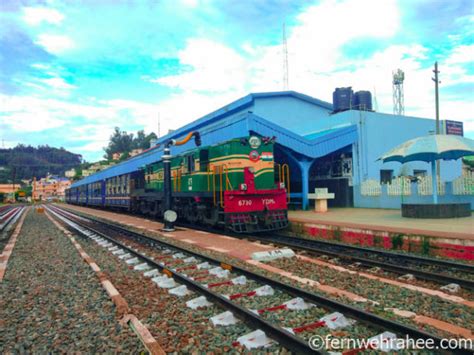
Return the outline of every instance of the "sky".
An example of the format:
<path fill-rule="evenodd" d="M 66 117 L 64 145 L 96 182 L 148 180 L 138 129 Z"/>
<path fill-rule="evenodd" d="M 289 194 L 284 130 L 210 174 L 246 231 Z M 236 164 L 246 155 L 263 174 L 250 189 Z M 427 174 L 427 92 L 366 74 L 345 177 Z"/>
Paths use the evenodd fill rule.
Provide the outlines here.
<path fill-rule="evenodd" d="M 470 0 L 317 0 L 160 0 L 148 1 L 130 0 L 36 1 L 0 0 L 0 143 L 7 148 L 19 144 L 61 146 L 91 161 L 99 160 L 115 126 L 130 132 L 141 130 L 157 132 L 159 120 L 162 135 L 250 93 L 283 90 L 283 69 L 282 28 L 286 24 L 289 70 L 289 88 L 331 103 L 333 88 L 351 86 L 356 90 L 370 90 L 375 98 L 374 106 L 379 112 L 393 113 L 392 72 L 400 67 L 405 73 L 405 115 L 435 118 L 433 64 L 438 60 L 440 73 L 440 118 L 464 121 L 465 135 L 474 139 L 474 2 Z"/>

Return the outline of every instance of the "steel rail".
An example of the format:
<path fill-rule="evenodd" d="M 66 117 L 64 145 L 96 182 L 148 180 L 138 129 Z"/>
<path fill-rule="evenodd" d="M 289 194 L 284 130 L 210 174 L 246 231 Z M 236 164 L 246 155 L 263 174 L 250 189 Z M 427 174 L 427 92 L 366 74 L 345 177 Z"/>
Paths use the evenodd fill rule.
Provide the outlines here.
<path fill-rule="evenodd" d="M 347 250 L 354 250 L 365 253 L 372 253 L 372 249 L 366 249 L 357 247 L 349 246 L 325 242 L 308 240 L 304 238 L 292 237 L 277 235 L 278 236 L 260 237 L 252 236 L 247 238 L 262 242 L 271 243 L 320 254 L 327 255 L 360 263 L 366 266 L 377 267 L 400 275 L 411 274 L 419 279 L 444 284 L 455 283 L 466 289 L 474 290 L 474 281 L 460 278 L 443 274 L 430 272 L 382 261 L 372 260 L 359 256 L 347 254 Z M 392 258 L 403 258 L 403 255 L 395 253 L 386 253 L 376 250 L 376 254 Z M 466 265 L 448 262 L 445 266 L 454 264 L 465 266 L 467 270 L 473 271 L 474 267 Z M 328 250 L 320 245 L 330 248 L 340 248 L 341 252 Z M 466 271 L 463 268 L 462 272 Z"/>
<path fill-rule="evenodd" d="M 472 265 L 455 262 L 444 260 L 430 258 L 421 256 L 413 255 L 407 255 L 395 252 L 372 249 L 357 246 L 334 243 L 328 241 L 318 240 L 309 240 L 311 242 L 318 243 L 321 245 L 327 245 L 333 247 L 339 247 L 347 249 L 352 250 L 368 253 L 376 254 L 380 255 L 384 257 L 391 257 L 398 258 L 417 263 L 424 264 L 428 266 L 433 266 L 433 265 L 457 269 L 460 271 L 466 271 L 470 273 L 474 274 L 474 266 Z M 307 238 L 296 237 L 278 234 L 273 237 L 281 238 L 280 237 L 300 239 L 303 240 L 308 241 Z"/>
<path fill-rule="evenodd" d="M 263 330 L 267 336 L 277 341 L 280 345 L 289 349 L 293 352 L 300 354 L 306 354 L 314 351 L 309 345 L 309 343 L 282 328 L 272 324 L 255 314 L 250 310 L 240 306 L 221 295 L 211 291 L 203 285 L 163 265 L 118 241 L 112 237 L 79 221 L 74 220 L 74 223 L 115 244 L 129 253 L 145 261 L 153 267 L 171 274 L 176 281 L 205 296 L 209 300 L 219 304 L 226 309 L 230 310 L 240 318 L 244 319 L 246 323 L 255 328 L 259 328 Z M 82 230 L 75 230 L 68 225 L 69 229 L 80 233 L 84 236 L 89 237 Z M 72 217 L 63 215 L 64 218 L 71 220 Z M 157 240 L 154 245 L 160 244 Z M 113 231 L 118 234 L 121 232 Z M 181 249 L 187 253 L 187 250 Z M 327 352 L 318 352 L 325 354 Z M 172 249 L 180 249 L 174 247 Z"/>
<path fill-rule="evenodd" d="M 338 311 L 346 315 L 356 319 L 367 325 L 376 326 L 386 330 L 390 330 L 398 334 L 410 336 L 417 339 L 433 339 L 434 344 L 440 346 L 442 339 L 437 336 L 397 322 L 380 317 L 376 315 L 307 291 L 298 287 L 292 286 L 239 267 L 234 265 L 230 265 L 233 270 L 250 278 L 284 291 L 291 295 L 302 298 L 318 305 L 334 311 Z M 147 236 L 130 230 L 123 227 L 87 216 L 87 218 L 96 223 L 135 239 L 142 240 L 152 245 L 161 245 L 166 247 L 184 252 L 188 254 L 216 264 L 222 264 L 220 260 L 185 249 L 170 243 Z M 467 354 L 472 352 L 463 349 L 449 350 L 458 353 Z M 85 227 L 93 229 L 89 226 Z"/>
<path fill-rule="evenodd" d="M 15 209 L 10 209 L 5 215 L 0 218 L 0 223 L 1 221 L 0 228 L 0 233 L 4 231 L 9 224 L 16 220 L 15 217 L 19 216 L 23 210 L 23 207 L 19 207 Z"/>
<path fill-rule="evenodd" d="M 191 226 L 185 223 L 179 223 L 180 226 L 193 229 L 222 234 L 231 237 L 256 241 L 295 248 L 296 249 L 353 261 L 358 262 L 366 266 L 377 267 L 401 275 L 412 274 L 422 280 L 433 282 L 444 285 L 452 283 L 456 283 L 465 288 L 465 289 L 474 290 L 474 281 L 469 280 L 443 274 L 425 271 L 389 262 L 368 259 L 367 255 L 373 254 L 381 257 L 402 260 L 406 263 L 416 263 L 426 266 L 442 267 L 448 270 L 458 272 L 466 272 L 470 274 L 474 274 L 474 266 L 466 264 L 412 255 L 407 255 L 399 253 L 331 242 L 278 234 L 273 234 L 267 233 L 261 236 L 253 235 L 246 235 L 199 226 Z M 366 255 L 362 256 L 351 255 L 350 252 L 358 252 Z M 329 250 L 329 248 L 336 249 L 341 249 L 341 251 Z"/>

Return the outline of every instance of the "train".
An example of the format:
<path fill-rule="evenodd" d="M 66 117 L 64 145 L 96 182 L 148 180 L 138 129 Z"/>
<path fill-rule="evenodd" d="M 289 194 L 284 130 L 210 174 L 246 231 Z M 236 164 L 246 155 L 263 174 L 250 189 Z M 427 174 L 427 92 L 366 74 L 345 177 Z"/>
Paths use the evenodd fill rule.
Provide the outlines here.
<path fill-rule="evenodd" d="M 288 224 L 288 201 L 287 186 L 289 177 L 274 161 L 274 153 L 275 137 L 262 137 L 253 135 L 228 140 L 215 145 L 194 147 L 172 157 L 171 168 L 172 206 L 180 221 L 214 227 L 224 228 L 237 233 L 249 233 L 273 231 L 286 228 Z M 66 202 L 70 204 L 124 211 L 148 216 L 155 219 L 162 218 L 165 212 L 164 199 L 164 166 L 160 156 L 156 160 L 122 174 L 120 170 L 103 178 L 90 176 L 87 183 L 74 183 L 66 192 Z"/>

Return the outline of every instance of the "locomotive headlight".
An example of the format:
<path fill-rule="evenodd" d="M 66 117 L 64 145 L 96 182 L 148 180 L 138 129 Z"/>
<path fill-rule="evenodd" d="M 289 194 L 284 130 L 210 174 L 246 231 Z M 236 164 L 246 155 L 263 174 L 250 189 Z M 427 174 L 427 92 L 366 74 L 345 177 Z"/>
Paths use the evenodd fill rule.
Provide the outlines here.
<path fill-rule="evenodd" d="M 245 191 L 247 190 L 247 184 L 243 183 L 241 184 L 240 185 L 240 190 Z"/>
<path fill-rule="evenodd" d="M 258 149 L 261 145 L 261 139 L 259 137 L 255 136 L 251 136 L 249 139 L 249 144 L 252 149 Z"/>
<path fill-rule="evenodd" d="M 257 150 L 252 150 L 254 151 L 251 151 L 249 155 L 249 159 L 253 162 L 257 162 L 260 158 L 260 156 Z"/>
<path fill-rule="evenodd" d="M 171 210 L 168 210 L 164 212 L 164 217 L 165 221 L 173 223 L 177 220 L 177 213 L 175 211 Z"/>
<path fill-rule="evenodd" d="M 280 189 L 284 189 L 285 187 L 285 183 L 284 182 L 280 182 Z"/>

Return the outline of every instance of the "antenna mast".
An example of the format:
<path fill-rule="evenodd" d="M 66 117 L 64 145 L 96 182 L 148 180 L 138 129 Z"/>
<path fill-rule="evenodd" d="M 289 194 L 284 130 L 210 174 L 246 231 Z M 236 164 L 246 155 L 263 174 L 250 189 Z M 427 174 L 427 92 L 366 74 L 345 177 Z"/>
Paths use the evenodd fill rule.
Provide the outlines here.
<path fill-rule="evenodd" d="M 378 104 L 377 97 L 376 88 L 374 85 L 374 110 L 377 111 L 378 111 Z"/>
<path fill-rule="evenodd" d="M 157 134 L 157 138 L 160 138 L 160 114 L 158 111 L 158 121 Z"/>
<path fill-rule="evenodd" d="M 393 114 L 402 116 L 405 114 L 404 107 L 404 90 L 403 86 L 404 80 L 404 73 L 401 69 L 397 69 L 397 71 L 392 72 L 393 79 L 392 84 L 393 82 Z"/>
<path fill-rule="evenodd" d="M 289 88 L 289 74 L 288 55 L 287 41 L 286 32 L 286 25 L 284 22 L 283 24 L 282 38 L 283 52 L 283 90 L 287 91 Z"/>

